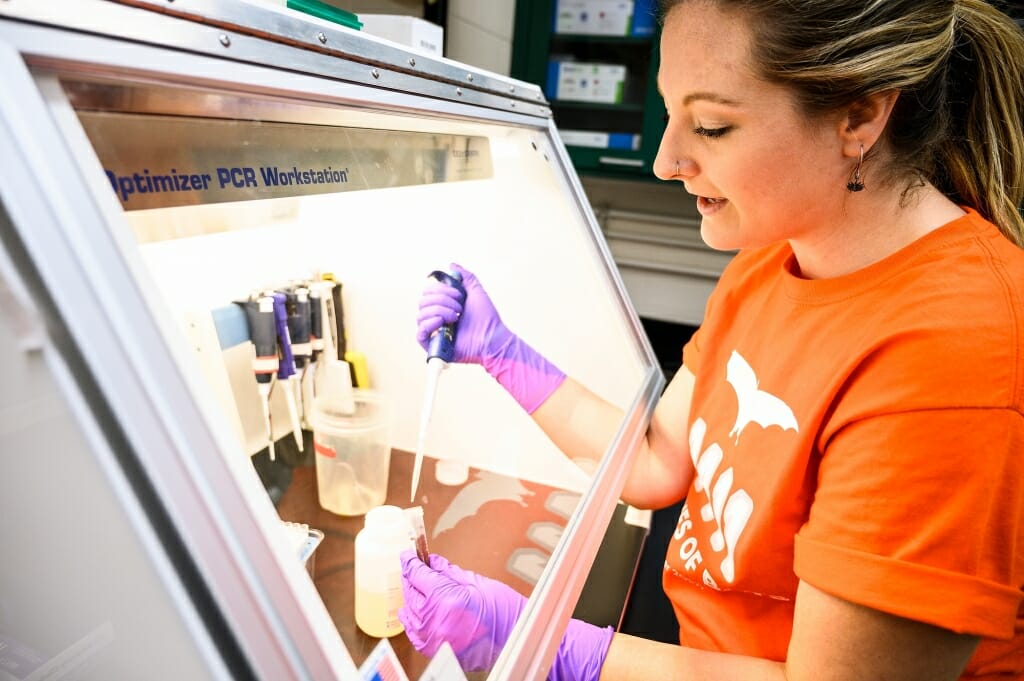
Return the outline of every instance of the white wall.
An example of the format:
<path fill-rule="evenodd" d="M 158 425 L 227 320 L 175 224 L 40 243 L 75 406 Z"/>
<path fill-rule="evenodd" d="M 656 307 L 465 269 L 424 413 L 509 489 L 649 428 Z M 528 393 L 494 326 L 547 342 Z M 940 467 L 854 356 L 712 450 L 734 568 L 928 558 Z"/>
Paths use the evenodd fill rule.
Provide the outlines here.
<path fill-rule="evenodd" d="M 515 0 L 451 0 L 448 7 L 448 34 L 446 42 L 446 57 L 504 75 L 509 75 L 510 70 L 515 9 Z"/>
<path fill-rule="evenodd" d="M 510 70 L 515 9 L 515 0 L 450 0 L 447 7 L 448 18 L 445 39 L 445 57 L 503 75 L 509 75 Z M 327 0 L 328 3 L 356 14 L 397 14 L 423 18 L 423 0 Z"/>

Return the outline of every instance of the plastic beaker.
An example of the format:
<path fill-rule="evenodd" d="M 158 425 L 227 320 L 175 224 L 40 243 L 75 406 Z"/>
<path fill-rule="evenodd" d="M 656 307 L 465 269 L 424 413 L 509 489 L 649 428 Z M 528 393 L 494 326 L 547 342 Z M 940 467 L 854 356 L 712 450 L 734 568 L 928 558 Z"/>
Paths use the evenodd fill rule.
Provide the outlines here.
<path fill-rule="evenodd" d="M 382 396 L 373 391 L 357 389 L 344 396 L 321 396 L 314 400 L 311 422 L 313 429 L 318 498 L 322 508 L 333 513 L 348 516 L 362 515 L 371 509 L 384 503 L 387 492 L 391 448 L 390 443 L 389 410 Z"/>

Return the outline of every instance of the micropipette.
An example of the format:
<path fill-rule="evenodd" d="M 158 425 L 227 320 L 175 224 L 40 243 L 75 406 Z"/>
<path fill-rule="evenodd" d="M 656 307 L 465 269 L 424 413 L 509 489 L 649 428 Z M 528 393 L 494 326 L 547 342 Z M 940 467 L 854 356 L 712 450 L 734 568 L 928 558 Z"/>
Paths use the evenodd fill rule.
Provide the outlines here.
<path fill-rule="evenodd" d="M 315 397 L 315 383 L 318 371 L 318 362 L 325 346 L 322 327 L 322 319 L 321 294 L 316 282 L 309 282 L 307 287 L 309 291 L 310 325 L 310 343 L 311 347 L 310 362 L 306 372 L 309 376 L 303 383 L 303 396 L 304 412 L 308 427 L 312 429 L 309 416 Z"/>
<path fill-rule="evenodd" d="M 312 405 L 305 399 L 304 390 L 308 368 L 312 358 L 311 318 L 310 311 L 310 291 L 307 287 L 299 285 L 287 292 L 288 329 L 292 347 L 292 352 L 298 377 L 298 381 L 294 385 L 301 423 L 305 424 L 307 417 L 307 411 Z"/>
<path fill-rule="evenodd" d="M 457 321 L 442 325 L 429 339 L 427 353 L 427 381 L 417 442 L 411 488 L 410 501 L 414 501 L 421 472 L 426 434 L 430 420 L 439 377 L 441 373 L 454 358 Z M 460 294 L 461 300 L 465 300 L 466 292 L 462 285 L 461 275 L 457 272 L 438 271 L 432 271 L 429 276 L 456 289 Z"/>
<path fill-rule="evenodd" d="M 281 353 L 277 375 L 278 381 L 282 386 L 291 421 L 293 436 L 299 451 L 303 451 L 303 438 L 295 398 L 295 394 L 291 378 L 295 373 L 295 366 L 288 326 L 288 314 L 286 308 L 286 294 L 274 291 L 271 295 L 274 301 L 274 317 L 278 343 Z"/>
<path fill-rule="evenodd" d="M 275 449 L 269 405 L 269 400 L 273 376 L 279 367 L 276 338 L 276 331 L 274 311 L 274 298 L 267 296 L 263 296 L 241 303 L 248 317 L 250 337 L 255 349 L 255 356 L 253 360 L 253 367 L 260 395 L 266 429 L 268 452 L 270 460 L 275 460 Z"/>

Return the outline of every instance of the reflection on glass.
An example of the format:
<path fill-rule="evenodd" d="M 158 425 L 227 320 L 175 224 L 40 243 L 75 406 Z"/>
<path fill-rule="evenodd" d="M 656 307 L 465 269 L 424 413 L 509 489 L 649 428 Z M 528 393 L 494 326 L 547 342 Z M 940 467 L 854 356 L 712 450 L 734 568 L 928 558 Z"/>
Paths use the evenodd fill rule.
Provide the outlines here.
<path fill-rule="evenodd" d="M 216 417 L 237 433 L 237 453 L 250 456 L 282 519 L 324 532 L 310 567 L 314 583 L 357 666 L 378 642 L 354 626 L 353 544 L 365 517 L 334 514 L 318 504 L 315 456 L 329 456 L 313 435 L 312 398 L 365 384 L 388 400 L 392 449 L 386 504 L 409 507 L 410 475 L 427 375 L 423 351 L 415 340 L 416 305 L 428 273 L 457 261 L 482 280 L 508 326 L 572 377 L 624 411 L 633 405 L 649 368 L 595 242 L 543 136 L 531 129 L 478 122 L 273 102 L 160 88 L 65 84 L 147 268 L 140 278 L 156 309 L 173 317 L 198 359 L 195 366 L 222 413 Z M 568 460 L 478 365 L 451 364 L 440 377 L 425 449 L 427 456 L 415 504 L 422 507 L 430 549 L 464 568 L 495 578 L 529 596 L 560 539 L 597 462 Z M 275 381 L 268 403 L 275 452 L 271 461 L 249 327 L 239 323 L 238 303 L 275 291 L 314 290 L 328 280 L 322 335 L 333 341 L 300 375 L 295 388 Z M 471 468 L 467 482 L 446 487 L 434 478 L 437 459 L 461 461 Z M 427 662 L 400 633 L 390 640 L 411 678 L 416 678 Z M 286 389 L 298 400 L 304 448 L 291 441 Z"/>

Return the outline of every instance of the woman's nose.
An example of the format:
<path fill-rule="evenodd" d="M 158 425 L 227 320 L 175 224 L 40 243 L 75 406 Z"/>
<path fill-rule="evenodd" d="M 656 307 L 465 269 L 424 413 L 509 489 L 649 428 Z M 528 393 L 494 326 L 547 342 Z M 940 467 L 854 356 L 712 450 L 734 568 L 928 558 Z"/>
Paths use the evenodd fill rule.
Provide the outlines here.
<path fill-rule="evenodd" d="M 655 176 L 662 180 L 678 180 L 680 181 L 694 177 L 697 173 L 697 166 L 692 160 L 686 159 L 676 159 L 659 152 L 655 160 L 653 168 Z"/>
<path fill-rule="evenodd" d="M 656 177 L 662 180 L 671 180 L 674 176 L 674 160 L 669 158 L 660 148 L 653 165 L 653 171 Z"/>
<path fill-rule="evenodd" d="M 691 178 L 697 174 L 697 165 L 677 148 L 673 145 L 667 144 L 665 139 L 663 138 L 653 165 L 653 169 L 655 176 L 662 180 L 680 180 Z"/>

